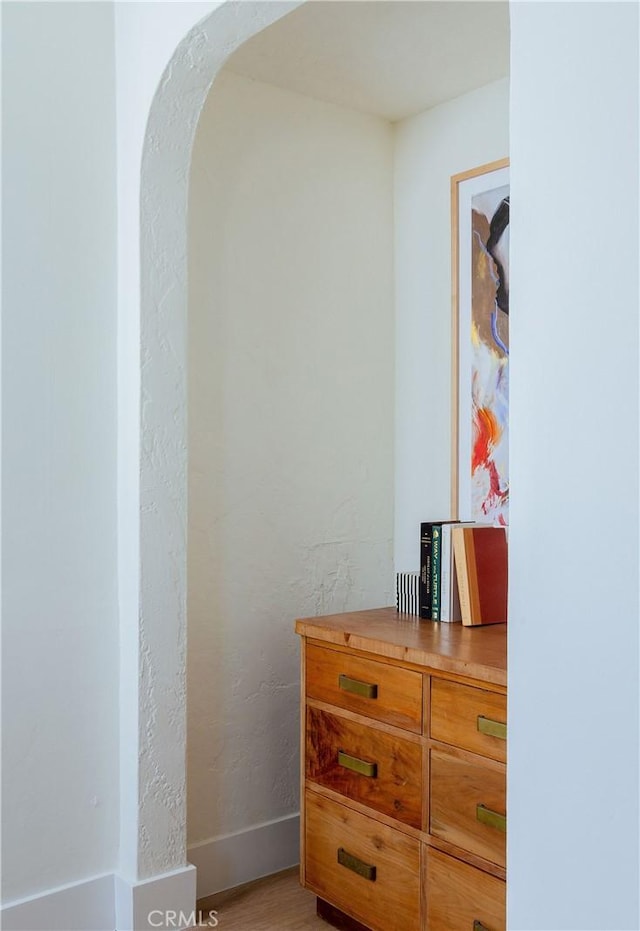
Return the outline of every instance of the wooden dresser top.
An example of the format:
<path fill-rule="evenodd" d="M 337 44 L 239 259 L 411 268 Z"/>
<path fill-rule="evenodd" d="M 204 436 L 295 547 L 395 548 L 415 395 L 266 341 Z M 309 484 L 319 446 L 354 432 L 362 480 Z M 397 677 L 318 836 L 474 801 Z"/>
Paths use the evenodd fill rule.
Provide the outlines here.
<path fill-rule="evenodd" d="M 481 627 L 466 627 L 458 623 L 435 622 L 422 620 L 413 615 L 398 613 L 394 607 L 389 607 L 297 620 L 295 628 L 297 633 L 302 636 L 404 662 L 473 678 L 497 685 L 507 686 L 507 624 L 498 624 Z"/>

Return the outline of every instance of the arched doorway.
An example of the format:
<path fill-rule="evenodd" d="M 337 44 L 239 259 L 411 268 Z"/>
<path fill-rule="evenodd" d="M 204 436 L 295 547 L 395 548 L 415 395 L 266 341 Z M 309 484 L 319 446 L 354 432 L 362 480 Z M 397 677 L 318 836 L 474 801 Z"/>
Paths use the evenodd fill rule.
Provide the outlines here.
<path fill-rule="evenodd" d="M 177 758 L 172 748 L 184 745 L 183 703 L 177 693 L 183 684 L 184 638 L 184 494 L 185 455 L 182 431 L 185 419 L 184 364 L 186 246 L 184 228 L 188 168 L 197 115 L 191 118 L 186 132 L 180 109 L 181 93 L 190 105 L 189 114 L 199 113 L 211 79 L 211 70 L 222 66 L 222 57 L 211 67 L 209 21 L 180 46 L 156 96 L 146 135 L 143 169 L 142 212 L 142 348 L 141 537 L 141 604 L 140 669 L 144 680 L 140 698 L 151 697 L 140 720 L 142 767 L 137 784 L 146 787 L 139 811 L 141 826 L 133 842 L 138 843 L 146 824 L 158 829 L 157 838 L 170 833 L 172 848 L 145 838 L 144 869 L 149 876 L 171 868 L 177 857 L 167 858 L 167 851 L 184 849 L 184 835 L 179 818 L 183 810 L 184 785 L 171 797 L 172 786 L 162 778 Z M 185 138 L 172 139 L 172 151 L 165 151 L 167 127 L 180 128 Z M 237 8 L 233 7 L 233 22 L 225 21 L 239 44 Z M 161 849 L 163 859 L 151 862 L 152 850 Z M 175 619 L 179 618 L 177 644 L 175 640 Z M 168 200 L 162 186 L 172 189 Z M 166 709 L 178 710 L 171 718 Z M 175 647 L 179 653 L 172 667 Z"/>
<path fill-rule="evenodd" d="M 236 47 L 298 6 L 301 0 L 283 3 L 222 3 L 189 31 L 174 49 L 152 101 L 143 140 L 139 211 L 139 265 L 129 256 L 127 301 L 131 306 L 138 275 L 140 291 L 139 326 L 127 324 L 120 338 L 120 412 L 130 429 L 120 444 L 120 593 L 122 613 L 121 736 L 121 875 L 130 883 L 184 870 L 186 862 L 185 794 L 186 480 L 185 470 L 186 406 L 185 346 L 186 336 L 186 227 L 187 191 L 192 142 L 201 109 L 215 75 Z M 135 418 L 130 411 L 140 411 L 138 443 L 134 438 Z M 193 16 L 202 16 L 202 7 L 193 4 Z M 191 907 L 185 897 L 179 903 Z"/>

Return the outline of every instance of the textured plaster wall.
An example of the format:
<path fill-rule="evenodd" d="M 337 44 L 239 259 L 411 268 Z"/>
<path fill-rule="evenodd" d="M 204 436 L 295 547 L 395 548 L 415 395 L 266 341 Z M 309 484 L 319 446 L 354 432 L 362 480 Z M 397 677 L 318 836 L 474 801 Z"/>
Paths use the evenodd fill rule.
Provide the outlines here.
<path fill-rule="evenodd" d="M 395 150 L 396 365 L 395 420 L 396 475 L 395 480 L 395 564 L 399 572 L 419 569 L 418 524 L 430 515 L 444 517 L 450 515 L 451 425 L 451 316 L 450 175 L 509 155 L 509 81 L 505 78 L 396 124 Z"/>
<path fill-rule="evenodd" d="M 175 114 L 162 125 L 167 109 L 175 106 L 190 78 L 191 39 L 187 34 L 196 23 L 220 5 L 216 3 L 148 3 L 115 3 L 116 86 L 118 155 L 118 565 L 120 626 L 120 873 L 129 881 L 154 874 L 157 857 L 162 870 L 182 865 L 184 833 L 184 772 L 180 770 L 180 741 L 184 741 L 184 730 L 175 731 L 183 719 L 179 694 L 165 697 L 166 715 L 175 724 L 170 744 L 157 732 L 157 679 L 151 669 L 160 663 L 178 683 L 182 682 L 181 663 L 184 651 L 178 657 L 174 640 L 166 626 L 163 635 L 153 642 L 159 656 L 152 656 L 141 631 L 141 575 L 146 572 L 147 586 L 153 587 L 153 572 L 146 567 L 160 560 L 169 572 L 169 557 L 152 542 L 141 545 L 141 492 L 142 470 L 141 359 L 150 355 L 142 342 L 142 328 L 156 319 L 159 295 L 141 301 L 141 280 L 152 277 L 158 263 L 176 267 L 178 277 L 184 261 L 184 232 L 179 221 L 186 211 L 186 185 L 178 183 L 188 172 L 192 134 L 215 67 L 201 61 L 195 79 L 200 91 L 179 119 Z M 155 792 L 161 811 L 140 816 L 142 773 L 159 772 L 148 757 L 150 743 L 165 743 L 172 758 L 171 782 Z M 164 207 L 174 214 L 174 222 L 153 223 L 154 237 L 142 270 L 141 243 L 143 233 L 142 204 L 147 222 Z M 159 490 L 158 506 L 170 509 L 170 477 Z M 141 172 L 144 145 L 156 149 L 155 164 Z M 180 385 L 181 369 L 165 371 L 163 366 L 158 379 Z M 174 299 L 175 328 L 180 329 L 180 293 Z M 194 43 L 206 58 L 203 34 L 196 29 Z M 150 838 L 151 825 L 161 825 L 156 843 Z M 154 694 L 151 698 L 149 676 L 154 675 Z M 145 758 L 140 755 L 141 741 L 146 741 Z M 150 139 L 150 128 L 157 123 L 159 127 Z M 147 428 L 147 444 L 155 441 Z M 141 672 L 143 654 L 146 660 L 143 679 Z M 156 370 L 152 360 L 145 370 Z M 180 643 L 180 622 L 176 632 Z"/>
<path fill-rule="evenodd" d="M 4 903 L 116 868 L 118 841 L 118 651 L 116 533 L 116 172 L 113 7 L 108 3 L 12 3 L 3 5 L 2 65 L 3 203 L 3 336 L 2 359 L 3 479 L 2 784 L 3 899 Z"/>
<path fill-rule="evenodd" d="M 187 186 L 192 144 L 200 111 L 217 71 L 239 44 L 296 6 L 296 2 L 255 3 L 245 0 L 213 7 L 210 3 L 117 4 L 119 271 L 119 550 L 121 633 L 121 872 L 127 879 L 146 878 L 182 867 L 186 861 L 186 790 L 185 786 L 186 682 L 186 232 Z M 180 41 L 190 23 L 210 14 Z"/>
<path fill-rule="evenodd" d="M 191 176 L 189 226 L 189 389 L 188 702 L 189 841 L 190 845 L 298 811 L 299 678 L 298 647 L 292 621 L 301 616 L 389 604 L 393 601 L 393 288 L 392 129 L 387 122 L 223 72 L 212 88 L 198 128 Z"/>

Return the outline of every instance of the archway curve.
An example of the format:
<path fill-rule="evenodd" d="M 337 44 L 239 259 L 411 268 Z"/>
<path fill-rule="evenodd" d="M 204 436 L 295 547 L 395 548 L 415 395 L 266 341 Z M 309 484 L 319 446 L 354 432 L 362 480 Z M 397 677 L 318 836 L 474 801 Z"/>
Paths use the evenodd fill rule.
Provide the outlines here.
<path fill-rule="evenodd" d="M 186 555 L 187 485 L 186 462 L 187 223 L 188 185 L 192 148 L 200 113 L 216 75 L 240 45 L 302 4 L 303 0 L 270 3 L 250 0 L 227 0 L 214 9 L 181 40 L 168 63 L 151 105 L 145 134 L 141 171 L 140 204 L 140 405 L 139 517 L 138 742 L 136 862 L 138 877 L 142 879 L 180 869 L 186 862 Z"/>

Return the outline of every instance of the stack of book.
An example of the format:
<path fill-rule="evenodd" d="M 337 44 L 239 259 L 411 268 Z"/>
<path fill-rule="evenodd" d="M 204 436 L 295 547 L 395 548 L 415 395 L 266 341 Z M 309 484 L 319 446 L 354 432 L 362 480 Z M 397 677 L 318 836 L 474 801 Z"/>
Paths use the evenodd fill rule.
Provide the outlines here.
<path fill-rule="evenodd" d="M 507 622 L 508 553 L 506 528 L 479 524 L 450 521 L 422 522 L 420 537 L 419 614 L 424 619 L 447 622 L 460 622 L 468 626 Z"/>

